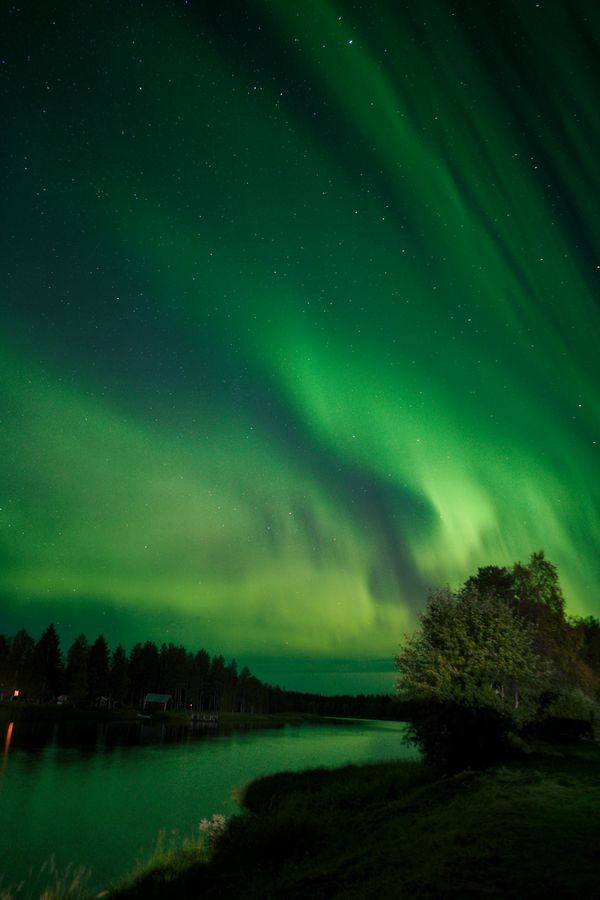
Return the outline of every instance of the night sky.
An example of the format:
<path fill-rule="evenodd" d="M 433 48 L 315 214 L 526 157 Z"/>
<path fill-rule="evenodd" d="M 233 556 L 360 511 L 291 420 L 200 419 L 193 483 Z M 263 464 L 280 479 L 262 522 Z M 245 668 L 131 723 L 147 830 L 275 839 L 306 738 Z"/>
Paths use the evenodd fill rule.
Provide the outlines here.
<path fill-rule="evenodd" d="M 36 636 L 52 620 L 67 644 L 81 631 L 129 646 L 148 637 L 235 657 L 267 681 L 323 692 L 393 689 L 393 656 L 433 585 L 457 586 L 481 564 L 509 564 L 543 548 L 559 570 L 570 614 L 600 614 L 600 249 L 600 46 L 600 4 L 595 0 L 399 0 L 395 2 L 130 0 L 1 4 L 2 198 L 0 361 L 0 632 L 26 627 Z"/>

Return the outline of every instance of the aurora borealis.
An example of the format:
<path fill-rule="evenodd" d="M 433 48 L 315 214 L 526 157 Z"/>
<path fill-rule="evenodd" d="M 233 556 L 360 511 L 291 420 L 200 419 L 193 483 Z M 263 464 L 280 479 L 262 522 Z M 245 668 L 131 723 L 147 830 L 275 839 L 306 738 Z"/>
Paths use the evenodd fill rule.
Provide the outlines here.
<path fill-rule="evenodd" d="M 389 690 L 393 681 L 392 655 L 433 585 L 460 583 L 480 565 L 511 563 L 542 547 L 559 570 L 570 614 L 600 614 L 600 364 L 599 171 L 600 7 L 591 0 L 333 3 L 328 0 L 223 2 L 64 2 L 4 6 L 2 16 L 3 171 L 6 182 L 2 249 L 1 376 L 0 631 L 40 630 L 51 620 L 64 635 L 103 631 L 108 641 L 171 640 L 235 657 L 265 679 L 303 690 Z"/>

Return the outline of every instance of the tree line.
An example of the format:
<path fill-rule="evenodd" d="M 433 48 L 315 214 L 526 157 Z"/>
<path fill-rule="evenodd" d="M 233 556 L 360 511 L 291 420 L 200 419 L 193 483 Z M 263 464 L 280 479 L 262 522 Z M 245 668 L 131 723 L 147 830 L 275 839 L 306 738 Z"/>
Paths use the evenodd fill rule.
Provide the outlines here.
<path fill-rule="evenodd" d="M 174 708 L 211 712 L 234 712 L 256 714 L 294 712 L 321 715 L 369 718 L 395 718 L 398 710 L 389 695 L 328 696 L 291 691 L 264 683 L 251 673 L 247 665 L 238 670 L 237 660 L 226 661 L 222 655 L 210 655 L 204 648 L 192 653 L 183 646 L 171 643 L 158 645 L 151 641 L 136 643 L 128 655 L 120 643 L 111 651 L 103 635 L 99 635 L 91 644 L 83 633 L 77 637 L 64 655 L 56 628 L 50 623 L 37 641 L 23 628 L 11 638 L 0 634 L 0 699 L 26 699 L 33 702 L 50 703 L 60 699 L 77 706 L 118 705 L 140 708 L 147 693 L 171 694 Z"/>
<path fill-rule="evenodd" d="M 407 637 L 395 659 L 398 670 L 397 695 L 403 718 L 410 723 L 410 737 L 429 760 L 449 770 L 495 760 L 511 753 L 522 739 L 532 735 L 591 734 L 597 729 L 600 710 L 600 624 L 595 618 L 568 618 L 556 568 L 541 551 L 532 554 L 527 565 L 517 562 L 511 567 L 488 566 L 477 570 L 458 591 L 440 590 L 431 593 L 414 635 Z"/>
<path fill-rule="evenodd" d="M 263 712 L 266 704 L 265 687 L 245 666 L 239 672 L 235 659 L 227 663 L 222 655 L 211 656 L 204 648 L 192 653 L 181 645 L 163 643 L 159 646 L 151 641 L 135 643 L 128 655 L 120 642 L 112 652 L 102 634 L 90 644 L 85 634 L 79 634 L 63 656 L 59 636 L 54 624 L 49 624 L 37 641 L 23 628 L 11 638 L 0 634 L 0 693 L 4 699 L 21 698 L 43 703 L 52 702 L 60 698 L 74 705 L 122 705 L 140 707 L 147 693 L 170 694 L 174 708 L 191 708 L 213 712 L 218 711 Z"/>

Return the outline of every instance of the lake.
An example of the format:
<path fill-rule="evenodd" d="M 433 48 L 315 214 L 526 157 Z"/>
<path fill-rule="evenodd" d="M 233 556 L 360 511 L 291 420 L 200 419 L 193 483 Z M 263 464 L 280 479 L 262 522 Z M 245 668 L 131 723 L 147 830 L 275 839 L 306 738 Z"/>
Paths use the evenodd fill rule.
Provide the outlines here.
<path fill-rule="evenodd" d="M 28 885 L 38 882 L 40 867 L 52 854 L 60 871 L 70 864 L 92 869 L 91 887 L 98 890 L 128 872 L 151 854 L 162 831 L 167 841 L 197 834 L 200 819 L 219 812 L 228 815 L 239 811 L 233 796 L 234 789 L 257 777 L 278 771 L 418 757 L 418 753 L 402 744 L 403 723 L 364 721 L 221 731 L 215 727 L 111 724 L 84 726 L 65 723 L 58 725 L 0 721 L 0 890 L 25 879 Z"/>

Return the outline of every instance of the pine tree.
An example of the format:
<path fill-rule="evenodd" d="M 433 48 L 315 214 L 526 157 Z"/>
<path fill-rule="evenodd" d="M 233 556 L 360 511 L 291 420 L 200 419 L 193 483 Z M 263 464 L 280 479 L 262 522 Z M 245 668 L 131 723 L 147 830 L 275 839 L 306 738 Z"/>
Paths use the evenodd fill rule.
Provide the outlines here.
<path fill-rule="evenodd" d="M 70 701 L 75 704 L 80 703 L 88 697 L 88 661 L 89 647 L 87 639 L 84 634 L 80 634 L 75 640 L 69 649 L 67 656 L 66 675 L 66 683 L 67 691 Z"/>
<path fill-rule="evenodd" d="M 50 624 L 43 633 L 35 646 L 32 657 L 32 672 L 36 690 L 40 699 L 44 701 L 54 698 L 61 688 L 63 676 L 63 665 L 60 647 L 60 641 L 54 625 Z"/>
<path fill-rule="evenodd" d="M 93 703 L 100 697 L 108 697 L 110 689 L 109 678 L 109 649 L 106 640 L 101 634 L 94 642 L 89 650 L 87 666 L 88 666 L 88 688 L 90 699 Z"/>

